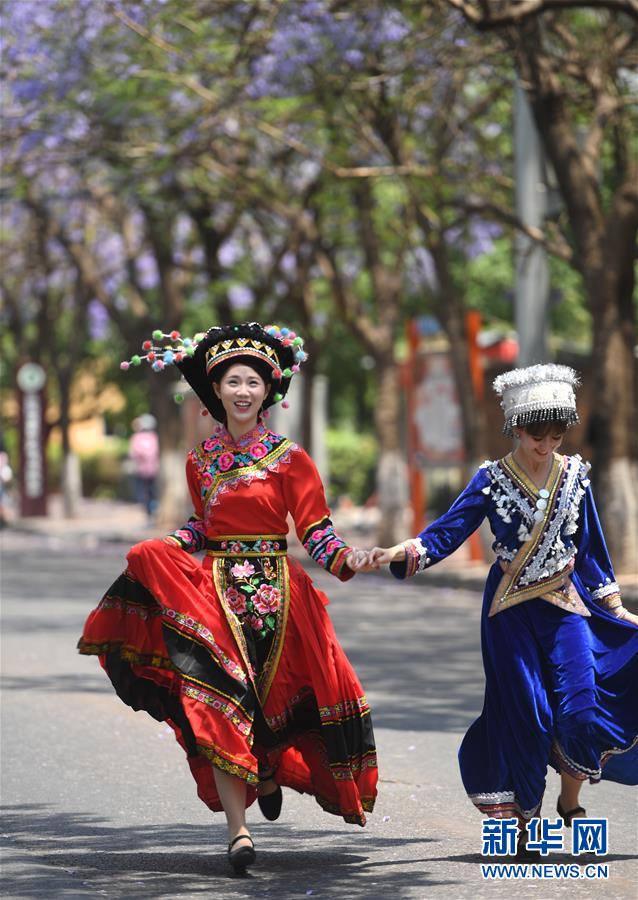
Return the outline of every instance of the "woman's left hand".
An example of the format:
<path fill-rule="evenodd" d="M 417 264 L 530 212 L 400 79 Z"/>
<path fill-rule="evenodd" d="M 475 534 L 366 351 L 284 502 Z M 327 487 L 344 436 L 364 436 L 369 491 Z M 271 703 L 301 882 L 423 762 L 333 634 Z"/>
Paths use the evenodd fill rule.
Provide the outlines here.
<path fill-rule="evenodd" d="M 379 568 L 379 565 L 375 563 L 371 557 L 370 551 L 363 550 L 358 548 L 352 548 L 346 559 L 346 563 L 351 570 L 355 572 L 365 572 L 374 570 Z"/>

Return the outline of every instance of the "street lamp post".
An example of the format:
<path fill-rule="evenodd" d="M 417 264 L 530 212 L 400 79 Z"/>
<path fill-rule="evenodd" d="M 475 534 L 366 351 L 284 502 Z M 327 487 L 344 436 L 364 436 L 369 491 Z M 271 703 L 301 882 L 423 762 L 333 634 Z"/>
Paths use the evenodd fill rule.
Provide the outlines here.
<path fill-rule="evenodd" d="M 548 320 L 550 295 L 549 284 L 549 269 L 546 251 L 536 242 L 519 232 L 516 237 L 515 321 L 518 336 L 519 348 L 518 365 L 524 366 L 548 361 Z M 527 226 L 542 229 L 547 211 L 547 191 L 543 153 L 527 97 L 521 85 L 517 83 L 515 92 L 514 126 L 516 203 L 518 218 Z"/>

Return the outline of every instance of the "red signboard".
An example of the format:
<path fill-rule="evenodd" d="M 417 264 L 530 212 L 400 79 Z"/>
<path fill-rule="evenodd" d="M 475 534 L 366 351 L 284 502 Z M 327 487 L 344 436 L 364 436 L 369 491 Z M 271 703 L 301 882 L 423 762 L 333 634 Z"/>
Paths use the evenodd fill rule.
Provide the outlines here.
<path fill-rule="evenodd" d="M 22 516 L 45 516 L 47 511 L 47 480 L 45 450 L 45 393 L 46 373 L 40 364 L 28 362 L 22 365 L 16 375 L 19 400 L 20 462 L 20 510 Z"/>

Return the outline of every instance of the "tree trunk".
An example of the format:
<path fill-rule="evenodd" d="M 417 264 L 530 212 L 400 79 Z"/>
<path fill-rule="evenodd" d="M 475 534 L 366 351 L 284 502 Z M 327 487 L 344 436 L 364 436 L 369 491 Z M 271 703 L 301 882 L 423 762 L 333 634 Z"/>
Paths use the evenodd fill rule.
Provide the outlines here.
<path fill-rule="evenodd" d="M 477 464 L 486 457 L 485 417 L 483 405 L 479 403 L 475 394 L 470 366 L 464 304 L 450 272 L 446 247 L 442 243 L 430 247 L 436 268 L 438 282 L 440 287 L 437 305 L 437 317 L 447 336 L 450 346 L 450 355 L 462 418 L 463 438 L 467 461 L 464 474 L 467 475 L 469 469 L 473 472 Z"/>
<path fill-rule="evenodd" d="M 638 192 L 635 168 L 618 173 L 619 185 L 607 210 L 603 207 L 598 168 L 600 153 L 592 159 L 584 154 L 577 140 L 574 124 L 567 109 L 565 89 L 542 51 L 542 39 L 538 22 L 522 29 L 523 39 L 518 49 L 524 80 L 530 85 L 528 92 L 535 119 L 545 150 L 555 170 L 573 234 L 576 266 L 582 275 L 592 316 L 594 337 L 593 353 L 596 409 L 589 429 L 595 454 L 593 476 L 597 486 L 597 502 L 613 564 L 619 571 L 636 570 L 638 538 L 638 481 L 635 476 L 638 455 L 633 425 L 636 413 L 636 387 L 634 354 L 635 316 L 633 304 L 635 244 L 638 227 Z"/>
<path fill-rule="evenodd" d="M 637 435 L 631 424 L 636 418 L 636 365 L 634 355 L 634 321 L 632 300 L 634 281 L 631 252 L 618 252 L 618 241 L 623 239 L 617 228 L 608 228 L 605 244 L 605 264 L 600 272 L 587 279 L 593 316 L 594 335 L 593 356 L 596 361 L 594 392 L 595 404 L 590 430 L 594 452 L 592 476 L 596 486 L 596 497 L 611 558 L 618 571 L 638 572 L 638 492 Z"/>
<path fill-rule="evenodd" d="M 300 415 L 300 438 L 302 446 L 311 454 L 313 443 L 313 404 L 314 400 L 313 391 L 316 368 L 316 362 L 318 354 L 316 347 L 312 339 L 306 339 L 304 349 L 308 354 L 308 358 L 303 366 L 302 391 L 302 397 Z"/>
<path fill-rule="evenodd" d="M 190 513 L 185 475 L 185 456 L 188 449 L 184 445 L 180 408 L 173 400 L 173 382 L 166 376 L 149 372 L 148 375 L 151 409 L 157 420 L 157 426 L 160 448 L 159 496 L 157 515 L 157 523 L 159 527 L 168 531 L 172 530 L 184 521 Z"/>
<path fill-rule="evenodd" d="M 407 501 L 407 475 L 404 455 L 400 446 L 400 395 L 399 372 L 392 353 L 390 352 L 376 358 L 378 386 L 377 403 L 375 411 L 375 420 L 376 432 L 379 442 L 379 459 L 377 467 L 377 485 L 378 501 L 381 517 L 377 539 L 380 546 L 391 546 L 405 536 L 402 532 L 404 527 L 403 516 Z"/>

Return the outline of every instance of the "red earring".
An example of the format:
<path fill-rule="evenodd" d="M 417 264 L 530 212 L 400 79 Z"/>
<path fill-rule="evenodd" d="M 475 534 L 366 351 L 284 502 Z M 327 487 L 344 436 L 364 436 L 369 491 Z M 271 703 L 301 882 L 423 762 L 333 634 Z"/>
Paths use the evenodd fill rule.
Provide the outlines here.
<path fill-rule="evenodd" d="M 208 410 L 205 408 L 203 408 L 200 413 L 202 417 L 203 416 L 208 416 L 209 414 Z"/>

